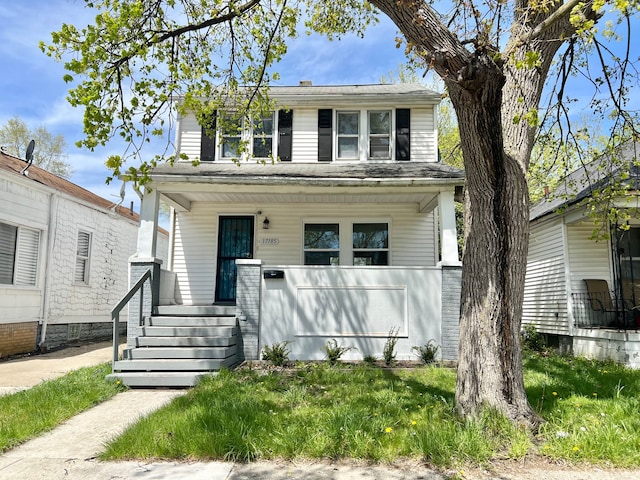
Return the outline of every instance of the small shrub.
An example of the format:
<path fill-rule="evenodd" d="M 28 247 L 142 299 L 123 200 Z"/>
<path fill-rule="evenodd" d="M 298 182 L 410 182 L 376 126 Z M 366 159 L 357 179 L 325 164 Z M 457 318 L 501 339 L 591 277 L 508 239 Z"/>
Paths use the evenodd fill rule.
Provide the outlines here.
<path fill-rule="evenodd" d="M 339 345 L 335 339 L 333 339 L 326 342 L 325 349 L 327 359 L 331 365 L 337 364 L 341 357 L 347 352 L 355 348 L 355 347 Z"/>
<path fill-rule="evenodd" d="M 543 335 L 537 331 L 536 327 L 532 325 L 526 325 L 523 330 L 522 339 L 523 347 L 528 350 L 535 352 L 543 352 L 546 347 L 546 343 Z"/>
<path fill-rule="evenodd" d="M 262 360 L 270 361 L 273 365 L 278 366 L 284 366 L 288 362 L 289 358 L 288 358 L 290 351 L 287 346 L 292 342 L 290 341 L 286 341 L 282 342 L 276 343 L 270 346 L 268 345 L 263 348 L 262 355 Z"/>
<path fill-rule="evenodd" d="M 363 362 L 367 364 L 372 365 L 376 363 L 377 359 L 375 355 L 368 355 L 370 354 L 363 356 Z"/>
<path fill-rule="evenodd" d="M 389 332 L 388 337 L 385 343 L 383 350 L 383 359 L 386 365 L 389 366 L 395 362 L 396 356 L 395 347 L 397 343 L 398 339 L 398 334 L 399 328 L 392 327 Z"/>
<path fill-rule="evenodd" d="M 431 339 L 425 345 L 419 346 L 413 346 L 412 349 L 421 361 L 425 364 L 429 364 L 434 362 L 438 351 L 439 351 L 439 347 L 436 343 L 435 340 Z"/>

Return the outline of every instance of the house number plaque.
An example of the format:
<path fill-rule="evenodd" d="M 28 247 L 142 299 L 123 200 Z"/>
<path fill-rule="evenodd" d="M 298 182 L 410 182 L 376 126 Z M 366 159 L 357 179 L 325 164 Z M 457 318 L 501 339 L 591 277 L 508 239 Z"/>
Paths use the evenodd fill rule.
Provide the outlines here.
<path fill-rule="evenodd" d="M 278 245 L 279 243 L 279 239 L 274 237 L 262 237 L 260 243 L 263 245 Z"/>

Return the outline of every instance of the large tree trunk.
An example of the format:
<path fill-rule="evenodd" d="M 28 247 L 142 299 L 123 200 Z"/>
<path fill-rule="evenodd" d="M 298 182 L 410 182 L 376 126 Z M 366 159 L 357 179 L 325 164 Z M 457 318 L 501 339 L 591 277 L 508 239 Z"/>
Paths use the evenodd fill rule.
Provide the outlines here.
<path fill-rule="evenodd" d="M 501 54 L 479 33 L 473 41 L 461 42 L 426 1 L 373 0 L 370 1 L 394 21 L 416 53 L 444 80 L 457 115 L 467 181 L 459 351 L 456 402 L 458 412 L 465 417 L 475 417 L 485 407 L 494 408 L 512 420 L 530 428 L 535 428 L 541 420 L 528 403 L 524 386 L 520 333 L 529 230 L 529 196 L 526 176 L 536 129 L 535 122 L 529 123 L 528 118 L 535 115 L 552 60 L 559 47 L 574 32 L 567 15 L 577 2 L 553 4 L 555 8 L 532 10 L 527 0 L 515 0 L 513 22 L 509 30 L 511 39 Z M 525 59 L 531 52 L 538 55 L 537 65 L 518 68 L 515 61 Z"/>
<path fill-rule="evenodd" d="M 541 420 L 530 406 L 524 390 L 520 335 L 523 290 L 528 240 L 528 217 L 529 207 L 526 174 L 516 160 L 505 152 L 502 128 L 502 95 L 505 79 L 501 70 L 485 55 L 480 55 L 474 63 L 475 75 L 462 82 L 445 80 L 452 102 L 457 113 L 467 181 L 467 190 L 465 216 L 465 246 L 463 258 L 463 272 L 458 369 L 456 393 L 456 409 L 464 417 L 474 417 L 482 407 L 495 408 L 512 420 L 531 428 L 536 427 Z"/>

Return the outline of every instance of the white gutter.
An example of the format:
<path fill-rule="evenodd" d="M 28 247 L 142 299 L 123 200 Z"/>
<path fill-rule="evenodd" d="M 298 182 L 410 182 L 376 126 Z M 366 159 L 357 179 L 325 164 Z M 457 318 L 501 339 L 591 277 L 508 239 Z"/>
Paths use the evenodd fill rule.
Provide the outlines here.
<path fill-rule="evenodd" d="M 45 344 L 47 330 L 50 299 L 50 266 L 53 256 L 53 251 L 55 242 L 57 226 L 57 216 L 58 196 L 55 192 L 51 194 L 48 224 L 47 253 L 44 260 L 45 266 L 45 283 L 43 291 L 42 329 L 38 344 L 38 348 Z"/>

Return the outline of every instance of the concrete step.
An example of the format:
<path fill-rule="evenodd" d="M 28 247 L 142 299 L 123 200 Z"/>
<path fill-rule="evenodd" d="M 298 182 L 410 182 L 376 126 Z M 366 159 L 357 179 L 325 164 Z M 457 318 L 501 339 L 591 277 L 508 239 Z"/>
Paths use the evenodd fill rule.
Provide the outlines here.
<path fill-rule="evenodd" d="M 228 347 L 151 347 L 127 349 L 123 351 L 123 358 L 127 360 L 148 359 L 215 359 L 213 358 L 223 359 L 236 354 L 237 348 L 235 345 Z"/>
<path fill-rule="evenodd" d="M 166 306 L 160 306 L 156 307 L 155 315 L 163 316 L 236 316 L 236 306 L 218 305 L 168 305 Z"/>
<path fill-rule="evenodd" d="M 236 356 L 234 355 L 224 359 L 151 359 L 121 360 L 114 363 L 114 371 L 118 372 L 145 371 L 159 372 L 176 371 L 204 371 L 217 370 L 234 365 L 237 361 Z"/>
<path fill-rule="evenodd" d="M 236 336 L 218 336 L 196 337 L 185 336 L 183 337 L 155 337 L 148 336 L 144 337 L 136 337 L 136 346 L 141 347 L 222 347 L 236 345 L 237 341 Z"/>
<path fill-rule="evenodd" d="M 107 378 L 121 381 L 125 385 L 132 387 L 142 387 L 146 388 L 163 387 L 185 388 L 195 386 L 200 379 L 208 375 L 216 375 L 218 372 L 118 372 L 107 375 Z"/>
<path fill-rule="evenodd" d="M 186 327 L 198 327 L 221 326 L 237 326 L 237 320 L 235 316 L 211 316 L 207 317 L 193 316 L 155 316 L 146 318 L 146 326 L 163 326 Z"/>
<path fill-rule="evenodd" d="M 140 328 L 142 336 L 187 337 L 231 336 L 236 335 L 238 330 L 236 326 L 195 327 L 156 326 L 145 326 Z"/>

